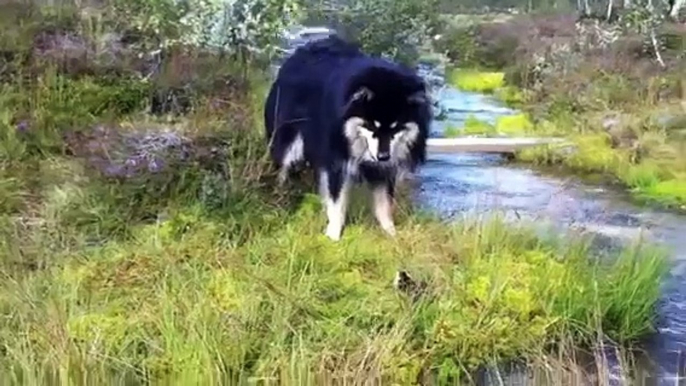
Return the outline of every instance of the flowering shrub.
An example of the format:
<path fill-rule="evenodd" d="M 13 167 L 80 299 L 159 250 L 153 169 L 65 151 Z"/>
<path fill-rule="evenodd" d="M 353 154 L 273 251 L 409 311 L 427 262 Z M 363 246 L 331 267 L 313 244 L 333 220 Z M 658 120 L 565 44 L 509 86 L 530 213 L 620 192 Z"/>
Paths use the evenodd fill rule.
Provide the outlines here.
<path fill-rule="evenodd" d="M 300 16 L 300 8 L 296 0 L 186 0 L 182 2 L 175 0 L 154 0 L 140 3 L 128 0 L 121 0 L 115 3 L 114 9 L 116 17 L 126 17 L 134 28 L 150 36 L 156 36 L 157 46 L 151 49 L 159 49 L 178 44 L 219 48 L 226 52 L 236 54 L 244 50 L 251 52 L 270 53 L 282 31 Z"/>

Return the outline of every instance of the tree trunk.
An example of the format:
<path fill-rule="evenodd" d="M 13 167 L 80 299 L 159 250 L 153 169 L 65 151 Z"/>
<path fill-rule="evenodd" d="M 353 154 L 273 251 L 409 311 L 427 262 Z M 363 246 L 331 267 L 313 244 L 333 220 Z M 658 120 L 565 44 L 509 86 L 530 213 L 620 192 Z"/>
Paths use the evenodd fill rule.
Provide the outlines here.
<path fill-rule="evenodd" d="M 678 19 L 680 13 L 685 7 L 686 9 L 686 0 L 674 0 L 669 14 L 670 18 L 674 19 L 674 20 Z"/>

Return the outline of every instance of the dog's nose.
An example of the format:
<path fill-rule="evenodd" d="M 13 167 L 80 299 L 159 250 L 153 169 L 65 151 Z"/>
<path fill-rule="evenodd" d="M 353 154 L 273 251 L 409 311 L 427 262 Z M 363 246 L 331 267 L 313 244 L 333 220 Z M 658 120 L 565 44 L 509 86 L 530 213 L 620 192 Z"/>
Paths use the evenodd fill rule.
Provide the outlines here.
<path fill-rule="evenodd" d="M 390 153 L 388 152 L 379 152 L 377 157 L 379 161 L 386 161 L 390 159 Z"/>

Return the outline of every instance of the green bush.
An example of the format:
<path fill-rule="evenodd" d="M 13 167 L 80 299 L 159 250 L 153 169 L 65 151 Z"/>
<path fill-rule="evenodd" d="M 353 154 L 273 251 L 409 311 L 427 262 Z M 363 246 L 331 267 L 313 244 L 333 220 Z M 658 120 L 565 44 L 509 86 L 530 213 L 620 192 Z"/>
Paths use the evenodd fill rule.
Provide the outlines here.
<path fill-rule="evenodd" d="M 427 2 L 418 2 L 410 0 L 354 0 L 332 10 L 327 3 L 323 9 L 321 4 L 312 4 L 309 17 L 316 20 L 322 20 L 336 27 L 337 31 L 348 39 L 358 42 L 365 51 L 375 55 L 382 55 L 413 66 L 423 53 L 430 51 L 432 38 L 441 25 L 436 5 L 436 0 L 431 0 Z"/>

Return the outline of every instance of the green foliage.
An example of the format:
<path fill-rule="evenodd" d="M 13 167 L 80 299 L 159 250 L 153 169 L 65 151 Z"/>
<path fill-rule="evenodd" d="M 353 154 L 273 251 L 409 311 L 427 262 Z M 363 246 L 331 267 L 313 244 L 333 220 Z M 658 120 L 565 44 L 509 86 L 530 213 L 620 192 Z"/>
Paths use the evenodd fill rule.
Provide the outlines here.
<path fill-rule="evenodd" d="M 503 116 L 496 119 L 495 125 L 493 125 L 478 119 L 470 114 L 465 121 L 464 127 L 460 129 L 452 127 L 448 127 L 443 134 L 447 137 L 456 137 L 462 135 L 478 135 L 493 136 L 497 135 L 516 136 L 520 136 L 525 135 L 534 131 L 534 125 L 526 114 L 518 114 Z"/>
<path fill-rule="evenodd" d="M 464 38 L 455 42 L 454 53 L 467 52 L 471 63 L 487 63 L 497 70 L 487 75 L 477 71 L 454 70 L 449 76 L 451 83 L 463 89 L 492 93 L 509 104 L 523 108 L 538 123 L 534 126 L 520 122 L 502 122 L 491 131 L 496 133 L 509 132 L 519 135 L 529 132 L 546 136 L 565 136 L 576 145 L 575 149 L 557 146 L 527 149 L 518 155 L 519 160 L 544 165 L 561 165 L 566 170 L 584 175 L 593 174 L 624 185 L 639 199 L 657 202 L 673 208 L 686 208 L 682 186 L 686 185 L 686 160 L 683 155 L 684 137 L 679 134 L 684 130 L 684 83 L 683 48 L 678 37 L 685 34 L 678 26 L 665 24 L 658 9 L 649 9 L 640 1 L 632 8 L 619 11 L 618 25 L 590 20 L 577 23 L 568 15 L 528 15 L 497 22 L 482 22 L 451 27 L 446 34 Z M 485 133 L 484 128 L 476 127 L 471 132 Z M 663 36 L 669 36 L 668 43 L 662 46 Z M 459 58 L 454 64 L 462 65 Z"/>
<path fill-rule="evenodd" d="M 32 273 L 12 267 L 12 280 L 4 281 L 0 307 L 12 311 L 0 330 L 7 352 L 0 360 L 1 367 L 19 369 L 6 377 L 35 377 L 45 382 L 59 367 L 69 379 L 82 368 L 98 379 L 112 373 L 137 379 L 144 375 L 159 382 L 230 380 L 234 377 L 267 377 L 277 371 L 286 379 L 317 376 L 340 377 L 358 366 L 371 366 L 382 379 L 403 383 L 417 377 L 420 371 L 438 372 L 441 364 L 454 363 L 453 371 L 440 370 L 443 377 L 457 377 L 490 361 L 519 357 L 537 357 L 558 339 L 573 336 L 579 342 L 591 342 L 600 330 L 619 342 L 630 342 L 651 330 L 653 306 L 659 294 L 659 278 L 665 273 L 661 258 L 648 250 L 629 251 L 614 262 L 599 264 L 588 258 L 584 242 L 567 244 L 539 238 L 525 228 L 513 228 L 498 220 L 447 226 L 435 220 L 402 216 L 397 239 L 389 240 L 376 226 L 372 217 L 359 209 L 364 200 L 354 200 L 351 224 L 340 244 L 333 244 L 320 233 L 324 224 L 318 197 L 307 197 L 294 212 L 264 204 L 266 197 L 254 197 L 234 202 L 219 214 L 199 202 L 171 201 L 164 218 L 152 223 L 124 220 L 133 236 L 88 247 L 77 240 L 93 236 L 85 229 L 58 227 L 48 232 L 38 229 L 15 240 L 23 251 L 62 239 L 71 240 L 70 246 L 54 249 L 42 270 Z M 61 193 L 90 213 L 104 202 L 113 209 L 97 223 L 131 212 L 127 201 L 79 201 L 93 186 L 91 181 Z M 402 267 L 429 284 L 423 298 L 415 305 L 390 285 L 397 268 Z M 52 201 L 43 201 L 43 213 L 54 213 L 53 221 L 69 213 Z M 24 262 L 8 250 L 3 252 L 3 264 Z M 363 353 L 374 354 L 367 363 Z"/>
<path fill-rule="evenodd" d="M 446 138 L 450 138 L 459 137 L 464 131 L 455 126 L 449 125 L 444 129 L 443 134 Z"/>
<path fill-rule="evenodd" d="M 138 113 L 147 106 L 150 93 L 150 85 L 134 78 L 121 77 L 117 79 L 102 77 L 83 77 L 77 80 L 73 80 L 63 75 L 52 73 L 30 84 L 25 83 L 9 84 L 0 87 L 0 99 L 12 106 L 11 117 L 1 123 L 7 139 L 18 145 L 22 145 L 24 150 L 34 155 L 41 154 L 47 151 L 60 151 L 63 147 L 63 140 L 67 133 L 86 129 L 97 122 L 115 118 L 122 119 L 131 114 Z M 7 155 L 13 158 L 18 156 L 15 149 L 6 148 Z M 17 130 L 21 126 L 26 130 Z"/>
<path fill-rule="evenodd" d="M 495 130 L 499 133 L 507 135 L 519 135 L 531 132 L 534 128 L 534 126 L 527 114 L 520 113 L 518 114 L 510 115 L 499 117 L 496 122 Z"/>
<path fill-rule="evenodd" d="M 449 26 L 442 37 L 436 45 L 437 50 L 444 53 L 452 62 L 457 63 L 462 67 L 476 67 L 479 56 L 477 52 L 478 48 L 475 39 L 476 32 L 474 26 L 466 26 L 457 27 Z"/>
<path fill-rule="evenodd" d="M 516 87 L 507 85 L 502 87 L 495 90 L 495 95 L 497 99 L 505 103 L 506 105 L 514 107 L 521 107 L 526 100 L 525 93 L 521 90 Z"/>
<path fill-rule="evenodd" d="M 431 0 L 427 2 L 419 2 L 412 0 L 352 0 L 331 9 L 324 9 L 316 4 L 311 5 L 310 18 L 327 21 L 346 37 L 359 43 L 366 52 L 377 55 L 382 55 L 410 65 L 414 64 L 423 52 L 431 49 L 432 36 L 436 33 L 439 22 L 436 4 L 436 0 Z"/>
<path fill-rule="evenodd" d="M 178 44 L 201 46 L 213 46 L 229 52 L 237 54 L 246 50 L 250 52 L 270 53 L 280 37 L 283 30 L 299 17 L 299 3 L 294 0 L 244 0 L 234 1 L 212 0 L 193 0 L 180 3 L 174 0 L 158 0 L 142 2 L 127 0 L 116 0 L 113 7 L 114 15 L 126 21 L 127 27 L 131 27 L 146 36 L 154 36 L 159 45 L 150 49 L 164 48 Z"/>
<path fill-rule="evenodd" d="M 588 174 L 601 174 L 621 183 L 630 189 L 636 198 L 645 201 L 658 203 L 676 209 L 686 209 L 686 176 L 680 163 L 680 155 L 664 159 L 658 153 L 647 148 L 641 149 L 638 144 L 638 151 L 653 155 L 637 162 L 634 158 L 634 151 L 629 151 L 625 148 L 612 147 L 611 136 L 606 133 L 591 132 L 572 135 L 567 138 L 573 143 L 574 148 L 572 152 L 566 147 L 532 148 L 521 152 L 518 156 L 519 160 L 543 164 L 560 164 L 572 171 Z"/>
<path fill-rule="evenodd" d="M 504 79 L 505 74 L 501 72 L 485 72 L 473 70 L 457 69 L 451 69 L 448 74 L 448 82 L 461 90 L 485 93 L 492 93 L 505 86 Z"/>
<path fill-rule="evenodd" d="M 465 135 L 493 135 L 497 133 L 494 126 L 487 123 L 478 119 L 472 115 L 469 115 L 465 121 L 464 127 L 463 131 Z"/>
<path fill-rule="evenodd" d="M 499 71 L 511 65 L 516 59 L 516 50 L 520 37 L 515 34 L 520 31 L 514 31 L 510 34 L 499 34 L 490 41 L 481 36 L 486 33 L 482 24 L 486 21 L 472 17 L 466 20 L 457 17 L 462 15 L 457 15 L 455 20 L 451 20 L 443 32 L 442 37 L 436 44 L 436 49 L 446 55 L 453 64 L 461 68 L 481 68 Z"/>
<path fill-rule="evenodd" d="M 682 176 L 680 178 L 663 181 L 659 181 L 652 184 L 648 184 L 644 187 L 638 187 L 638 193 L 647 197 L 658 201 L 672 207 L 681 205 L 682 208 L 686 202 L 686 178 Z"/>

